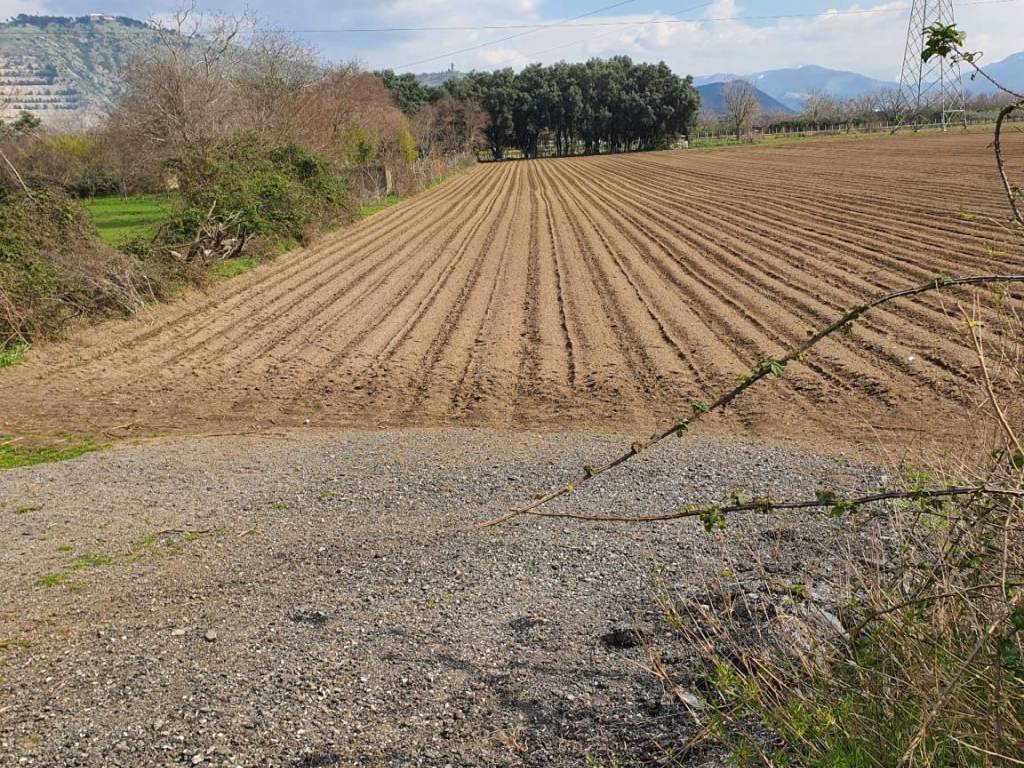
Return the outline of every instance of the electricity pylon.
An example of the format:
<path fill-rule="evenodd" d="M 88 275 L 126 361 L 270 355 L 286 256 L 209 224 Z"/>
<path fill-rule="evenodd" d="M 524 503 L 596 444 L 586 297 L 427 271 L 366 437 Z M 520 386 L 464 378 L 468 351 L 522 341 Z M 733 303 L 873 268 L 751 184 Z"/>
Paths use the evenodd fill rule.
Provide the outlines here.
<path fill-rule="evenodd" d="M 926 42 L 926 28 L 934 24 L 951 25 L 955 22 L 953 0 L 914 0 L 911 11 L 900 85 L 900 117 L 895 130 L 902 126 L 921 123 L 929 113 L 940 113 L 943 131 L 956 122 L 966 128 L 966 100 L 963 87 L 960 63 L 940 56 L 933 56 L 927 63 L 921 58 Z"/>

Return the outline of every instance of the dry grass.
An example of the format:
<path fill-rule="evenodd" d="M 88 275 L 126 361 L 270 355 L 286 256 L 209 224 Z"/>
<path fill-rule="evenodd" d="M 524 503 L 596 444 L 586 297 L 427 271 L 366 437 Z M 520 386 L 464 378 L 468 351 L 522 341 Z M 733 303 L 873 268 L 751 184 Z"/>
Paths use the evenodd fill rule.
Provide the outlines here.
<path fill-rule="evenodd" d="M 709 740 L 728 746 L 736 763 L 833 767 L 1024 765 L 1024 504 L 1021 499 L 980 495 L 955 501 L 920 499 L 850 516 L 844 524 L 845 556 L 829 583 L 789 590 L 795 612 L 737 610 L 736 589 L 723 586 L 713 605 L 681 607 L 674 601 L 665 602 L 662 613 L 697 651 L 709 709 L 694 713 L 703 727 L 690 745 Z M 1022 446 L 1024 322 L 1010 306 L 982 315 L 977 305 L 961 308 L 965 334 L 976 350 L 980 418 L 975 435 L 964 435 L 960 466 L 899 471 L 908 489 L 949 482 L 993 483 L 1009 489 L 1024 489 L 1024 450 Z M 765 571 L 762 584 L 741 589 L 775 589 Z"/>

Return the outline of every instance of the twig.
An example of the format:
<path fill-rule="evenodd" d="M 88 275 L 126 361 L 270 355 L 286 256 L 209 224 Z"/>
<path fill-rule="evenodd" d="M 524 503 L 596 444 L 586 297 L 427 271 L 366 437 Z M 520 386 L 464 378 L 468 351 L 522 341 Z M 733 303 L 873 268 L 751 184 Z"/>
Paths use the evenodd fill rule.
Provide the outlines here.
<path fill-rule="evenodd" d="M 999 588 L 1003 585 L 998 582 L 995 583 L 979 585 L 956 591 L 915 597 L 902 601 L 883 609 L 877 610 L 871 610 L 851 629 L 847 633 L 851 639 L 856 639 L 865 628 L 876 620 L 884 616 L 917 604 L 933 602 L 960 597 L 968 592 L 975 592 Z"/>
<path fill-rule="evenodd" d="M 1001 140 L 1001 133 L 1004 120 L 1011 114 L 1018 109 L 1024 108 L 1024 100 L 1005 106 L 1000 112 L 995 125 L 993 147 L 999 173 L 1012 211 L 1017 223 L 1024 227 L 1024 215 L 1017 203 L 1017 195 L 1008 177 L 1002 153 Z"/>
<path fill-rule="evenodd" d="M 965 319 L 974 347 L 981 371 L 986 393 L 999 421 L 1000 426 L 1006 434 L 1008 439 L 1016 449 L 1018 453 L 1024 454 L 1024 449 L 1015 431 L 1011 426 L 995 393 L 981 338 L 978 329 L 978 324 L 961 306 L 961 312 Z"/>
<path fill-rule="evenodd" d="M 478 524 L 479 528 L 492 527 L 507 522 L 519 516 L 529 514 L 559 497 L 572 493 L 595 478 L 625 463 L 645 450 L 674 435 L 683 436 L 693 424 L 709 413 L 723 410 L 748 389 L 770 374 L 780 375 L 789 362 L 802 359 L 804 354 L 828 336 L 850 325 L 868 311 L 895 300 L 955 286 L 1024 283 L 1024 275 L 990 275 L 953 278 L 938 278 L 917 286 L 885 293 L 866 303 L 847 312 L 830 325 L 812 335 L 808 339 L 779 358 L 765 360 L 738 385 L 721 396 L 710 405 L 698 402 L 693 404 L 693 415 L 677 420 L 675 424 L 657 433 L 644 442 L 634 442 L 629 450 L 601 466 L 584 466 L 584 475 L 575 482 L 545 494 L 526 506 L 513 510 L 504 515 Z"/>
<path fill-rule="evenodd" d="M 1003 615 L 991 622 L 984 633 L 978 639 L 967 658 L 962 663 L 958 671 L 945 687 L 941 696 L 936 700 L 923 719 L 914 737 L 897 764 L 897 768 L 902 768 L 907 765 L 926 736 L 931 725 L 954 691 L 974 660 L 1003 623 L 1015 612 L 1017 606 L 1022 600 L 1023 593 L 1019 593 L 1008 602 L 1008 606 Z"/>
<path fill-rule="evenodd" d="M 6 154 L 0 148 L 0 158 L 2 158 L 25 193 L 31 198 L 33 197 L 32 193 L 15 166 Z"/>
<path fill-rule="evenodd" d="M 751 501 L 721 506 L 717 505 L 689 506 L 676 512 L 661 515 L 639 516 L 593 515 L 532 509 L 519 514 L 539 517 L 569 519 L 588 522 L 639 523 L 659 522 L 699 517 L 709 520 L 721 518 L 728 514 L 751 511 L 765 513 L 783 510 L 798 510 L 827 508 L 854 511 L 864 505 L 893 500 L 915 500 L 953 498 L 978 494 L 1014 498 L 1024 498 L 1024 489 L 1009 489 L 980 486 L 960 486 L 908 491 L 885 491 L 858 497 L 844 498 L 829 494 L 821 494 L 817 499 L 787 502 L 774 502 L 767 498 L 758 498 Z"/>

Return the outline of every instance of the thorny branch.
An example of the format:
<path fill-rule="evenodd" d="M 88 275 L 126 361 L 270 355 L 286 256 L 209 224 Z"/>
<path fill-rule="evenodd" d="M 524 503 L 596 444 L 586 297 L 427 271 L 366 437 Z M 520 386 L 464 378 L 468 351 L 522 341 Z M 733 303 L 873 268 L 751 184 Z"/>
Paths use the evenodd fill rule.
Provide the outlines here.
<path fill-rule="evenodd" d="M 724 523 L 726 515 L 741 512 L 755 512 L 764 513 L 791 510 L 830 509 L 836 516 L 849 512 L 856 512 L 863 506 L 874 503 L 897 500 L 920 501 L 970 496 L 979 494 L 1012 498 L 1024 498 L 1024 490 L 972 485 L 905 491 L 883 491 L 858 497 L 840 497 L 830 492 L 821 492 L 812 500 L 777 502 L 765 497 L 736 501 L 727 505 L 692 505 L 675 512 L 658 515 L 642 516 L 590 515 L 586 514 L 543 510 L 524 513 L 539 517 L 560 518 L 591 522 L 639 523 L 660 522 L 696 517 L 700 517 L 709 530 Z"/>
<path fill-rule="evenodd" d="M 513 510 L 499 517 L 477 524 L 482 528 L 500 525 L 522 515 L 545 516 L 560 516 L 549 514 L 541 514 L 537 510 L 558 498 L 575 492 L 595 478 L 627 462 L 647 449 L 673 436 L 683 437 L 691 426 L 710 413 L 723 410 L 755 384 L 769 375 L 780 376 L 791 361 L 802 361 L 807 352 L 827 337 L 851 325 L 865 313 L 890 302 L 954 286 L 1004 285 L 1012 283 L 1024 283 L 1024 274 L 987 275 L 952 278 L 939 277 L 917 286 L 888 292 L 845 313 L 838 319 L 780 357 L 764 360 L 735 387 L 723 394 L 709 405 L 699 401 L 693 403 L 691 415 L 679 419 L 672 425 L 651 436 L 646 442 L 635 441 L 628 450 L 602 466 L 585 465 L 583 476 L 572 483 L 546 493 L 527 505 Z M 684 514 L 659 518 L 666 519 L 689 516 Z M 644 518 L 632 518 L 639 521 Z"/>

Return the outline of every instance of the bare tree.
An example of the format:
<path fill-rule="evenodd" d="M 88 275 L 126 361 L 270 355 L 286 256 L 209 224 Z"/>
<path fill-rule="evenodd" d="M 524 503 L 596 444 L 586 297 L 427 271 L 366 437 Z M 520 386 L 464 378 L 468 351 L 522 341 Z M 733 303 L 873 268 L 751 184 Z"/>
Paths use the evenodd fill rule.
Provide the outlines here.
<path fill-rule="evenodd" d="M 737 80 L 727 83 L 723 88 L 722 94 L 726 120 L 739 142 L 761 112 L 761 106 L 757 91 L 751 84 L 741 80 Z"/>
<path fill-rule="evenodd" d="M 835 99 L 829 94 L 819 91 L 814 91 L 806 98 L 800 115 L 816 128 L 823 124 L 836 122 L 840 113 L 840 109 Z"/>
<path fill-rule="evenodd" d="M 213 137 L 232 132 L 231 118 L 239 112 L 236 106 L 237 93 L 231 77 L 241 69 L 243 49 L 236 44 L 250 23 L 246 19 L 220 16 L 208 18 L 196 13 L 193 5 L 177 11 L 169 25 L 158 27 L 157 44 L 138 53 L 123 73 L 128 95 L 113 118 L 123 127 L 132 131 L 144 141 L 173 153 L 184 147 L 195 148 Z"/>
<path fill-rule="evenodd" d="M 893 123 L 899 120 L 902 107 L 902 98 L 898 89 L 892 88 L 886 88 L 875 92 L 876 106 L 877 114 L 887 122 Z"/>
<path fill-rule="evenodd" d="M 720 116 L 703 104 L 700 108 L 696 117 L 696 127 L 699 133 L 713 134 L 718 129 L 720 122 Z"/>
<path fill-rule="evenodd" d="M 877 93 L 865 93 L 840 103 L 840 111 L 848 133 L 854 125 L 860 123 L 872 123 L 878 119 L 879 102 Z"/>

